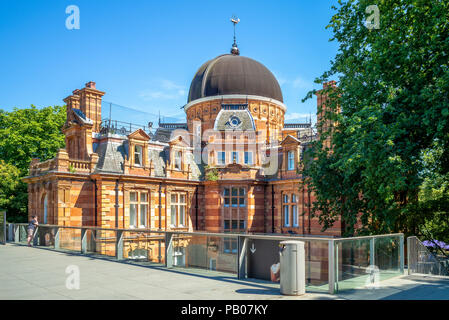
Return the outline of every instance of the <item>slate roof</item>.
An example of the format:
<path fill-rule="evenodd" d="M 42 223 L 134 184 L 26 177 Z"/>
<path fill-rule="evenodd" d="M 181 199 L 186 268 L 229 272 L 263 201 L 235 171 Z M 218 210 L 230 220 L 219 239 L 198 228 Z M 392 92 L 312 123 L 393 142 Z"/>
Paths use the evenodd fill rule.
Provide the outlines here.
<path fill-rule="evenodd" d="M 166 128 L 158 127 L 153 137 L 153 140 L 166 143 L 170 141 L 171 134 L 175 129 L 170 128 Z"/>
<path fill-rule="evenodd" d="M 102 142 L 97 146 L 96 151 L 99 157 L 99 160 L 96 167 L 95 172 L 120 173 L 124 173 L 124 167 L 123 167 L 125 156 L 129 155 L 128 154 L 128 143 L 126 139 L 121 143 L 117 142 L 107 141 Z"/>
<path fill-rule="evenodd" d="M 148 153 L 149 151 L 149 155 L 148 159 L 153 162 L 155 173 L 153 174 L 157 177 L 163 177 L 167 176 L 165 171 L 167 159 L 165 150 L 155 149 L 149 148 Z"/>

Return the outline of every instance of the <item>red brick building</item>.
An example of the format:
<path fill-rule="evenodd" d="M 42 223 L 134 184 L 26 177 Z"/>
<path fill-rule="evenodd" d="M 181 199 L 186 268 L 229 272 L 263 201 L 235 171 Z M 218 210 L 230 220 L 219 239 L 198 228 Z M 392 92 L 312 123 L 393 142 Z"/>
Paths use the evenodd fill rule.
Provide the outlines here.
<path fill-rule="evenodd" d="M 271 72 L 257 61 L 241 56 L 234 49 L 231 54 L 221 55 L 203 64 L 196 73 L 191 84 L 187 103 L 184 107 L 187 123 L 163 123 L 153 132 L 144 128 L 118 128 L 113 121 L 102 121 L 101 103 L 104 92 L 97 89 L 95 82 L 88 82 L 84 88 L 75 90 L 64 101 L 67 107 L 67 121 L 62 129 L 66 140 L 66 149 L 60 149 L 55 158 L 44 162 L 34 159 L 30 166 L 30 175 L 24 179 L 28 183 L 29 201 L 29 215 L 37 215 L 42 223 L 75 226 L 95 226 L 106 227 L 225 232 L 286 233 L 339 235 L 342 231 L 339 222 L 331 229 L 322 234 L 318 219 L 310 216 L 310 206 L 314 198 L 298 173 L 304 151 L 316 136 L 310 123 L 284 124 L 285 107 L 279 84 Z M 318 104 L 324 103 L 325 98 L 318 92 Z"/>

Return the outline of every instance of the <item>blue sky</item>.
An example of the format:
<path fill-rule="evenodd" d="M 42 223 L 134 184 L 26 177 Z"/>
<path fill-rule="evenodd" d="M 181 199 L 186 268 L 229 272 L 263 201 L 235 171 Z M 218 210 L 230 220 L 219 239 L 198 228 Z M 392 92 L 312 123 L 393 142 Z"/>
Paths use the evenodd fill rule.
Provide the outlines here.
<path fill-rule="evenodd" d="M 185 119 L 183 111 L 179 108 L 186 103 L 190 83 L 196 71 L 204 62 L 221 54 L 229 52 L 233 39 L 233 31 L 230 17 L 235 13 L 241 20 L 237 27 L 237 41 L 242 55 L 250 57 L 262 63 L 274 73 L 280 83 L 288 110 L 286 120 L 290 122 L 304 121 L 305 117 L 316 112 L 316 99 L 301 104 L 302 99 L 308 90 L 318 86 L 312 81 L 330 66 L 330 61 L 337 53 L 337 43 L 328 41 L 332 36 L 331 31 L 325 29 L 334 11 L 330 9 L 337 1 L 250 1 L 246 0 L 234 1 L 179 1 L 69 0 L 1 0 L 0 5 L 0 71 L 0 108 L 10 111 L 14 107 L 24 108 L 33 104 L 39 107 L 64 104 L 62 99 L 71 94 L 72 90 L 83 87 L 87 81 L 95 81 L 99 90 L 106 91 L 105 101 L 139 110 L 131 121 L 144 124 L 159 113 L 166 116 L 166 121 L 181 121 Z M 70 30 L 66 29 L 66 8 L 71 4 L 80 8 L 80 30 Z M 112 118 L 124 120 L 132 111 L 114 106 Z"/>

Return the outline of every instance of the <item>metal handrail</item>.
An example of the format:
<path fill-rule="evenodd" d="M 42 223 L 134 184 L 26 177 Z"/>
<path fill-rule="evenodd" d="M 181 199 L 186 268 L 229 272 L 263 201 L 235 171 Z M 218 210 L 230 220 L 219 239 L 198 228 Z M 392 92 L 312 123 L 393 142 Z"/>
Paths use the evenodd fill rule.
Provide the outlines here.
<path fill-rule="evenodd" d="M 398 233 L 383 235 L 363 236 L 347 238 L 340 238 L 312 236 L 301 236 L 273 234 L 227 233 L 167 230 L 156 230 L 145 228 L 107 228 L 92 226 L 67 226 L 44 224 L 40 224 L 39 227 L 44 228 L 55 228 L 55 249 L 60 247 L 60 236 L 59 229 L 73 229 L 81 231 L 81 237 L 77 237 L 81 243 L 80 249 L 82 253 L 88 252 L 88 242 L 86 235 L 88 230 L 97 231 L 111 231 L 116 233 L 116 237 L 112 237 L 111 240 L 115 240 L 115 255 L 118 260 L 123 260 L 124 242 L 132 242 L 140 236 L 145 241 L 161 241 L 165 243 L 164 246 L 165 254 L 161 255 L 161 248 L 159 243 L 159 254 L 158 258 L 161 262 L 161 256 L 165 257 L 165 264 L 168 268 L 173 266 L 173 242 L 180 238 L 204 236 L 205 237 L 216 237 L 222 239 L 226 238 L 230 239 L 237 240 L 237 264 L 235 269 L 239 279 L 245 276 L 245 267 L 246 255 L 249 249 L 249 239 L 258 240 L 256 239 L 276 241 L 294 240 L 312 243 L 314 242 L 327 243 L 327 255 L 328 283 L 329 293 L 333 294 L 338 292 L 338 284 L 340 280 L 338 275 L 339 265 L 338 244 L 345 241 L 370 240 L 370 256 L 369 261 L 370 265 L 375 265 L 375 245 L 376 239 L 385 237 L 396 238 L 399 240 L 399 274 L 402 274 L 404 269 L 404 247 L 403 243 L 404 237 L 403 233 Z M 27 226 L 26 222 L 13 224 L 20 229 Z M 137 234 L 141 234 L 137 237 L 127 236 L 126 233 Z"/>
<path fill-rule="evenodd" d="M 283 236 L 279 235 L 264 235 L 245 233 L 221 233 L 189 231 L 161 230 L 157 230 L 141 228 L 109 228 L 90 226 L 68 226 L 44 224 L 39 224 L 39 226 L 46 227 L 74 229 L 98 230 L 107 231 L 113 231 L 151 233 L 155 233 L 164 234 L 169 233 L 174 235 L 178 234 L 183 235 L 212 236 L 231 238 L 235 238 L 239 237 L 255 239 L 279 240 L 318 241 L 328 242 L 331 241 L 338 242 L 378 238 L 399 236 L 404 236 L 404 233 L 399 233 L 380 235 L 362 236 L 343 238 L 328 238 L 309 236 L 305 236 L 287 235 Z M 16 225 L 20 225 L 27 226 L 27 223 L 16 223 Z"/>

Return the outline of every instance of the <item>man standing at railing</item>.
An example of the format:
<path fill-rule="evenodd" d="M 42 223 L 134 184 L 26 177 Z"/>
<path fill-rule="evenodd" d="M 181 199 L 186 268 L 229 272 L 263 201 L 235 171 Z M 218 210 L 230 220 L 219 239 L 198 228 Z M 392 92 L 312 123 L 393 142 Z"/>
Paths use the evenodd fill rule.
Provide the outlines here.
<path fill-rule="evenodd" d="M 28 240 L 28 246 L 32 247 L 31 246 L 31 241 L 33 240 L 34 236 L 34 232 L 38 224 L 38 220 L 36 215 L 31 216 L 31 220 L 32 219 L 29 223 L 28 228 L 27 226 Z"/>

